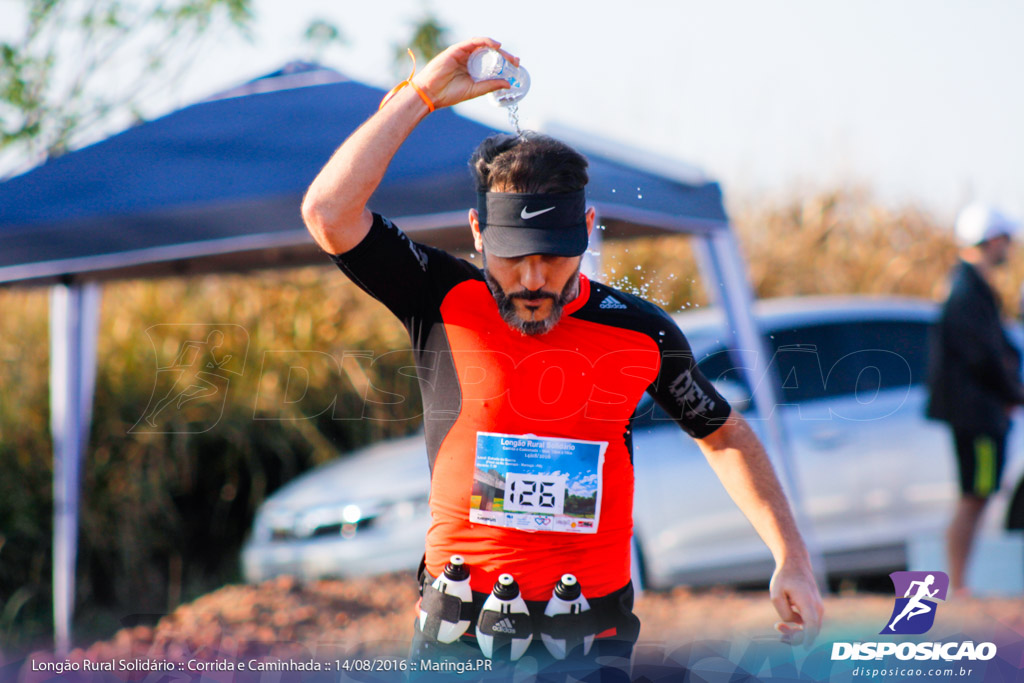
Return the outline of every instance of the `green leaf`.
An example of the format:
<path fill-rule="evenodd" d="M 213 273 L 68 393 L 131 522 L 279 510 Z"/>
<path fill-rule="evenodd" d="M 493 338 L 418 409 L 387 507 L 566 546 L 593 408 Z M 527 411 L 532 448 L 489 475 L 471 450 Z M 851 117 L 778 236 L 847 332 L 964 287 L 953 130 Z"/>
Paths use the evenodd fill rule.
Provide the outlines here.
<path fill-rule="evenodd" d="M 0 150 L 16 149 L 34 156 L 41 149 L 58 155 L 92 132 L 107 126 L 112 117 L 138 111 L 153 87 L 172 87 L 190 63 L 181 56 L 195 50 L 197 40 L 224 26 L 247 39 L 253 19 L 253 0 L 74 0 L 8 0 L 22 11 L 24 20 L 21 34 L 0 43 L 0 124 Z M 116 67 L 119 81 L 113 85 L 102 75 Z M 109 102 L 100 94 L 121 93 Z M 149 44 L 140 46 L 139 35 L 144 35 Z M 3 157 L 19 163 L 14 154 Z"/>
<path fill-rule="evenodd" d="M 429 9 L 413 26 L 413 30 L 407 45 L 395 45 L 394 64 L 397 71 L 401 72 L 408 68 L 407 48 L 412 50 L 422 64 L 427 62 L 445 49 L 450 41 L 448 36 L 449 30 Z"/>
<path fill-rule="evenodd" d="M 319 45 L 327 45 L 332 43 L 347 44 L 347 39 L 336 25 L 324 19 L 314 19 L 308 25 L 303 35 L 305 40 Z"/>

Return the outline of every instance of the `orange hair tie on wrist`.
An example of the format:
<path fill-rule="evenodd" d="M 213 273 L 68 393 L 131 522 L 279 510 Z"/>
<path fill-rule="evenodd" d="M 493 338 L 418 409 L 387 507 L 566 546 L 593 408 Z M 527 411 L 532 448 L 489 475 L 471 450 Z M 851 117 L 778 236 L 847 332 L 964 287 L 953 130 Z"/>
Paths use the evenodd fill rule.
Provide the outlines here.
<path fill-rule="evenodd" d="M 416 60 L 413 51 L 407 48 L 407 51 L 413 63 L 412 71 L 407 79 L 399 83 L 385 95 L 380 104 L 378 110 L 382 109 L 388 101 L 389 101 L 403 88 L 410 85 L 417 93 L 427 107 L 429 113 L 435 112 L 435 105 L 423 90 L 412 81 L 416 71 Z"/>

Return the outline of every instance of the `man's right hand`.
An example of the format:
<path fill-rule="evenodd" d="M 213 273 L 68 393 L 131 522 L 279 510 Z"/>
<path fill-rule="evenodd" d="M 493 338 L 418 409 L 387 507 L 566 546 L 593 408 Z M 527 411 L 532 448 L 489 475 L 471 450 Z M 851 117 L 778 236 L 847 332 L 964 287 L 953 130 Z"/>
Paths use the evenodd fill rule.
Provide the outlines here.
<path fill-rule="evenodd" d="M 394 154 L 422 118 L 427 115 L 428 109 L 410 86 L 402 89 L 342 144 L 311 184 L 302 203 L 303 219 L 316 242 L 328 253 L 339 254 L 354 248 L 368 233 L 372 224 L 372 214 L 365 206 L 381 181 Z M 467 65 L 470 55 L 481 46 L 500 50 L 500 43 L 488 38 L 475 38 L 451 46 L 431 60 L 412 80 L 434 103 L 435 108 L 445 107 L 497 90 L 510 87 L 506 81 L 497 79 L 475 82 L 468 76 Z M 505 52 L 500 52 L 515 65 L 519 60 Z"/>
<path fill-rule="evenodd" d="M 467 64 L 470 55 L 479 48 L 488 47 L 499 51 L 504 57 L 515 65 L 519 66 L 519 59 L 501 49 L 498 41 L 484 37 L 477 37 L 452 45 L 432 59 L 423 70 L 413 78 L 413 82 L 425 92 L 437 108 L 450 106 L 495 91 L 510 87 L 507 81 L 496 79 L 474 82 L 468 73 Z"/>

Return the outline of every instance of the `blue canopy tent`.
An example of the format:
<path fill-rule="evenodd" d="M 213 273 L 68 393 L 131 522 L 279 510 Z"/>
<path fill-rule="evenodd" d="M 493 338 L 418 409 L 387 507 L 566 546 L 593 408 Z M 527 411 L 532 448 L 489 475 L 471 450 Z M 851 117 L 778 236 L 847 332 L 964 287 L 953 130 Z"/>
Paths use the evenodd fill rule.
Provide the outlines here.
<path fill-rule="evenodd" d="M 58 650 L 69 649 L 77 532 L 79 469 L 88 436 L 95 371 L 95 343 L 102 281 L 328 263 L 302 225 L 299 208 L 303 191 L 340 142 L 374 111 L 384 92 L 315 65 L 298 63 L 51 161 L 0 184 L 0 285 L 43 285 L 51 287 L 51 427 L 54 439 L 54 615 Z M 706 283 L 729 317 L 739 349 L 762 348 L 750 310 L 751 294 L 718 184 L 689 174 L 682 179 L 644 168 L 644 157 L 605 151 L 590 155 L 589 202 L 597 209 L 606 239 L 672 233 L 694 234 Z M 466 162 L 480 140 L 496 131 L 445 109 L 428 116 L 399 151 L 369 205 L 395 219 L 415 239 L 457 252 L 472 249 L 465 211 L 476 202 Z M 766 424 L 775 426 L 770 407 L 776 404 L 773 383 L 756 380 L 767 375 L 765 354 L 752 353 L 747 365 Z M 773 426 L 769 446 L 789 484 L 781 432 Z"/>

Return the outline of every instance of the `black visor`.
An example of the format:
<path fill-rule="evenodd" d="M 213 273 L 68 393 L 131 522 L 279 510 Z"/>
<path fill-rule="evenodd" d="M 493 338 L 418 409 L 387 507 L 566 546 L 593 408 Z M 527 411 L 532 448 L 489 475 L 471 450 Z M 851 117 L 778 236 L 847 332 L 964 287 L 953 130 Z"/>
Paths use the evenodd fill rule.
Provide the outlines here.
<path fill-rule="evenodd" d="M 483 242 L 487 253 L 506 258 L 513 258 L 536 254 L 564 256 L 577 256 L 585 253 L 588 243 L 584 189 L 568 193 L 548 194 L 504 193 L 496 192 L 478 193 L 478 213 Z"/>

